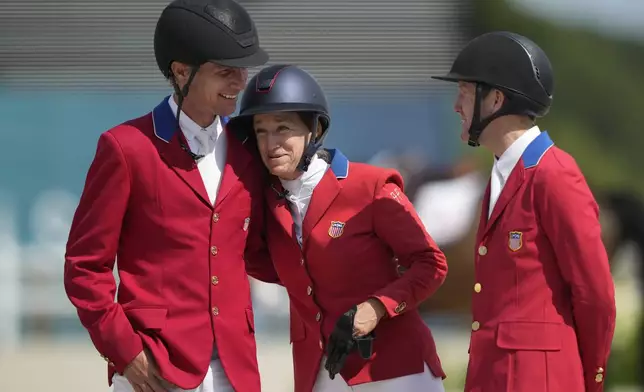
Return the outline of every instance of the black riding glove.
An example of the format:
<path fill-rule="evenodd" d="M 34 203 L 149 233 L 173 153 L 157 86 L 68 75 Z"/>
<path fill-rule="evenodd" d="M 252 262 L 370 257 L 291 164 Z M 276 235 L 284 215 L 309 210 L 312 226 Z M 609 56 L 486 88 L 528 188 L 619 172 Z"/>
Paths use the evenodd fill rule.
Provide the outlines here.
<path fill-rule="evenodd" d="M 357 306 L 353 306 L 350 310 L 344 313 L 337 322 L 334 330 L 330 336 L 326 351 L 327 359 L 325 364 L 325 368 L 329 373 L 330 378 L 333 380 L 343 367 L 347 357 L 351 353 L 357 348 L 362 358 L 367 359 L 371 357 L 373 340 L 375 336 L 373 332 L 361 337 L 353 338 L 353 332 L 354 320 L 357 309 Z"/>

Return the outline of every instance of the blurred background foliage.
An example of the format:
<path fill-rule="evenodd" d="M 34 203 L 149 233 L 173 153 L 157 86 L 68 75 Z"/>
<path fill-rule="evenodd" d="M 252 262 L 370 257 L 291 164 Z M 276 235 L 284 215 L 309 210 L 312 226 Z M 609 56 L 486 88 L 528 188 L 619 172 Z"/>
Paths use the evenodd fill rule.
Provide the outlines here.
<path fill-rule="evenodd" d="M 640 41 L 612 38 L 588 29 L 560 25 L 521 11 L 504 0 L 473 1 L 474 7 L 469 35 L 473 37 L 484 32 L 495 30 L 509 30 L 528 36 L 538 43 L 550 57 L 555 71 L 555 88 L 553 106 L 549 114 L 538 122 L 541 128 L 549 131 L 558 145 L 573 155 L 593 185 L 601 187 L 617 187 L 631 189 L 644 196 L 644 181 L 639 181 L 644 160 L 641 148 L 644 143 L 644 133 L 641 128 L 642 102 L 641 96 L 644 83 L 644 44 Z M 491 165 L 488 155 L 477 151 L 483 165 Z"/>

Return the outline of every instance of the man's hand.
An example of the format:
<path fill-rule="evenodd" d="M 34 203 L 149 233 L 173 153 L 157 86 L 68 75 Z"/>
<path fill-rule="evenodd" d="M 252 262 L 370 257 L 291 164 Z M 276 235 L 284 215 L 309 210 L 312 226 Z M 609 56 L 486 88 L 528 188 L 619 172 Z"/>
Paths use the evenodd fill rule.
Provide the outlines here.
<path fill-rule="evenodd" d="M 385 307 L 378 299 L 371 298 L 357 306 L 357 310 L 354 318 L 353 333 L 353 337 L 362 337 L 368 334 L 374 330 L 379 322 L 386 313 Z"/>
<path fill-rule="evenodd" d="M 129 382 L 132 386 L 134 392 L 168 392 L 177 387 L 162 379 L 154 362 L 152 356 L 148 354 L 146 350 L 142 350 L 135 358 L 125 369 L 123 375 Z"/>

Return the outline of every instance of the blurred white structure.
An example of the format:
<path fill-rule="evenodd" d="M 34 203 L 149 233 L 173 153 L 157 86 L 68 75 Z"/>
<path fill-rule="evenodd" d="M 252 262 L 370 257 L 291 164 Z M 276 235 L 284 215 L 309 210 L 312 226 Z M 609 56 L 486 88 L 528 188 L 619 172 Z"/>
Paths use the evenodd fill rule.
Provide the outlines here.
<path fill-rule="evenodd" d="M 21 264 L 22 275 L 21 280 L 22 284 L 21 291 L 20 306 L 23 312 L 28 315 L 50 316 L 51 317 L 72 315 L 76 313 L 65 295 L 63 284 L 63 272 L 65 248 L 71 222 L 78 200 L 76 196 L 64 190 L 52 189 L 39 194 L 29 212 L 29 229 L 33 239 L 31 243 L 23 248 Z"/>
<path fill-rule="evenodd" d="M 460 240 L 469 233 L 473 226 L 478 224 L 480 202 L 485 190 L 487 178 L 480 172 L 476 171 L 455 178 L 424 184 L 418 190 L 414 202 L 418 214 L 429 233 L 439 246 L 446 246 Z"/>
<path fill-rule="evenodd" d="M 0 192 L 0 316 L 0 351 L 15 348 L 19 341 L 20 335 L 20 315 L 19 296 L 20 286 L 19 279 L 20 251 L 18 240 L 17 220 L 15 204 L 14 200 L 5 193 Z"/>

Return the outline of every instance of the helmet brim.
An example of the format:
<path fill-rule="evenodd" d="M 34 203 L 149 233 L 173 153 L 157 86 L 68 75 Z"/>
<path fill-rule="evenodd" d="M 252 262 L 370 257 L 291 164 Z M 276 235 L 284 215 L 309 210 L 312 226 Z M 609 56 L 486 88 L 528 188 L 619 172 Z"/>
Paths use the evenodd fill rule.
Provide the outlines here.
<path fill-rule="evenodd" d="M 268 53 L 261 48 L 258 48 L 256 52 L 249 56 L 239 58 L 229 59 L 212 59 L 208 61 L 224 66 L 238 68 L 249 68 L 261 66 L 267 63 L 269 59 Z"/>
<path fill-rule="evenodd" d="M 274 104 L 269 104 L 259 105 L 251 109 L 248 109 L 241 113 L 240 112 L 240 116 L 250 116 L 258 114 L 264 114 L 280 112 L 311 112 L 324 113 L 324 108 L 309 104 L 303 103 L 276 103 Z"/>
<path fill-rule="evenodd" d="M 447 75 L 441 76 L 431 76 L 432 79 L 451 82 L 483 82 L 477 78 L 469 76 L 462 75 L 454 73 L 448 73 Z"/>
<path fill-rule="evenodd" d="M 320 114 L 320 121 L 322 122 L 323 130 L 326 132 L 330 125 L 330 119 L 328 115 L 324 113 L 323 108 L 319 108 L 311 105 L 303 104 L 297 104 L 289 103 L 287 104 L 275 104 L 263 105 L 253 109 L 247 110 L 229 119 L 227 125 L 232 129 L 239 130 L 246 127 L 252 127 L 252 119 L 254 115 L 261 114 L 265 114 L 283 112 L 308 112 Z"/>

